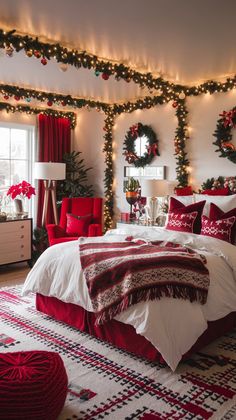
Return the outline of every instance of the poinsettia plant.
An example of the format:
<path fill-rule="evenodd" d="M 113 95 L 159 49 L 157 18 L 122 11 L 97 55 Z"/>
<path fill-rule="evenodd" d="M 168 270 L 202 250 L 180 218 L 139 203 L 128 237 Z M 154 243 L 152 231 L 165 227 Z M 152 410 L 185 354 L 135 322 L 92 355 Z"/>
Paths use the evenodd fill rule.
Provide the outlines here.
<path fill-rule="evenodd" d="M 12 199 L 14 199 L 18 196 L 21 198 L 25 198 L 26 196 L 29 200 L 33 195 L 37 194 L 35 192 L 35 188 L 29 183 L 25 181 L 22 181 L 21 183 L 10 186 L 7 192 L 7 195 L 11 196 Z"/>

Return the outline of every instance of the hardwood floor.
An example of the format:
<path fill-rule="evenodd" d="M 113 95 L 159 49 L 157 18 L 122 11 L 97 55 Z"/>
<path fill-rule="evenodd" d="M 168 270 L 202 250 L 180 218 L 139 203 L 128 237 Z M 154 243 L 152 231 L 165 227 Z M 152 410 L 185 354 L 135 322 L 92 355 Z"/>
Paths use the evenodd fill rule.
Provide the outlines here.
<path fill-rule="evenodd" d="M 20 284 L 23 284 L 27 275 L 30 270 L 30 269 L 27 264 L 28 263 L 19 263 L 17 264 L 13 264 L 2 266 L 0 266 L 0 288 L 3 287 L 8 286 L 12 286 Z"/>

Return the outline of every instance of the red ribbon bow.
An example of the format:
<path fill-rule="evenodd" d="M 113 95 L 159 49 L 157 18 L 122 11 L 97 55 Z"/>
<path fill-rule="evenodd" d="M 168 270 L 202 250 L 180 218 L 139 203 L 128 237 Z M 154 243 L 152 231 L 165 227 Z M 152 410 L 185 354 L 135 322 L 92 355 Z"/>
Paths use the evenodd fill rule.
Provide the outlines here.
<path fill-rule="evenodd" d="M 233 123 L 233 119 L 236 113 L 236 110 L 233 110 L 229 111 L 223 111 L 223 113 L 218 115 L 223 116 L 224 122 L 223 124 L 226 129 L 227 126 L 234 127 L 235 129 L 235 124 Z"/>
<path fill-rule="evenodd" d="M 134 125 L 130 127 L 131 134 L 132 136 L 136 136 L 137 138 L 138 134 L 138 124 L 134 124 Z"/>
<path fill-rule="evenodd" d="M 154 154 L 152 155 L 157 156 L 158 148 L 157 143 L 153 143 L 152 145 L 148 146 L 147 151 L 148 151 L 148 155 Z"/>
<path fill-rule="evenodd" d="M 126 151 L 125 153 L 124 151 L 125 159 L 128 163 L 132 163 L 138 159 L 137 155 L 135 153 Z"/>

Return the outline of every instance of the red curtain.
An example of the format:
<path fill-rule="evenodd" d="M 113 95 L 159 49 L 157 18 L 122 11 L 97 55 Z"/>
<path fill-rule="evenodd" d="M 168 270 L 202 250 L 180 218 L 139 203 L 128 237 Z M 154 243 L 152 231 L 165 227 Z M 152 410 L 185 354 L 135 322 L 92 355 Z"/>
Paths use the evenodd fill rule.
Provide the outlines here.
<path fill-rule="evenodd" d="M 70 152 L 71 148 L 71 135 L 70 120 L 66 118 L 60 118 L 39 114 L 38 119 L 39 134 L 38 153 L 38 162 L 62 162 L 63 154 Z M 38 188 L 38 197 L 37 226 L 40 227 L 42 226 L 42 212 L 43 206 L 44 190 L 43 181 L 39 181 Z M 49 201 L 49 205 L 46 223 L 52 223 L 54 219 L 53 220 L 53 215 L 51 201 Z"/>

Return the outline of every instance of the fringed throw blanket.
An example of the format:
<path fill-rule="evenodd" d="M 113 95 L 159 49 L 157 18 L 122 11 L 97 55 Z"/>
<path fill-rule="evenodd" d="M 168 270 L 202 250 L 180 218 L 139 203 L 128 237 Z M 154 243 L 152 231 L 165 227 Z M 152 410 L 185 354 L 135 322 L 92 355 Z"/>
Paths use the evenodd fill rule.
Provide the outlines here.
<path fill-rule="evenodd" d="M 80 251 L 81 265 L 83 270 L 94 312 L 97 314 L 96 324 L 101 324 L 111 319 L 131 305 L 142 301 L 158 299 L 163 296 L 187 299 L 200 302 L 202 305 L 206 302 L 209 284 L 209 273 L 205 265 L 204 257 L 192 250 L 181 245 L 163 241 L 149 242 L 143 240 L 111 243 L 106 242 L 100 243 L 86 243 L 86 239 L 83 239 L 84 243 L 80 243 Z"/>

